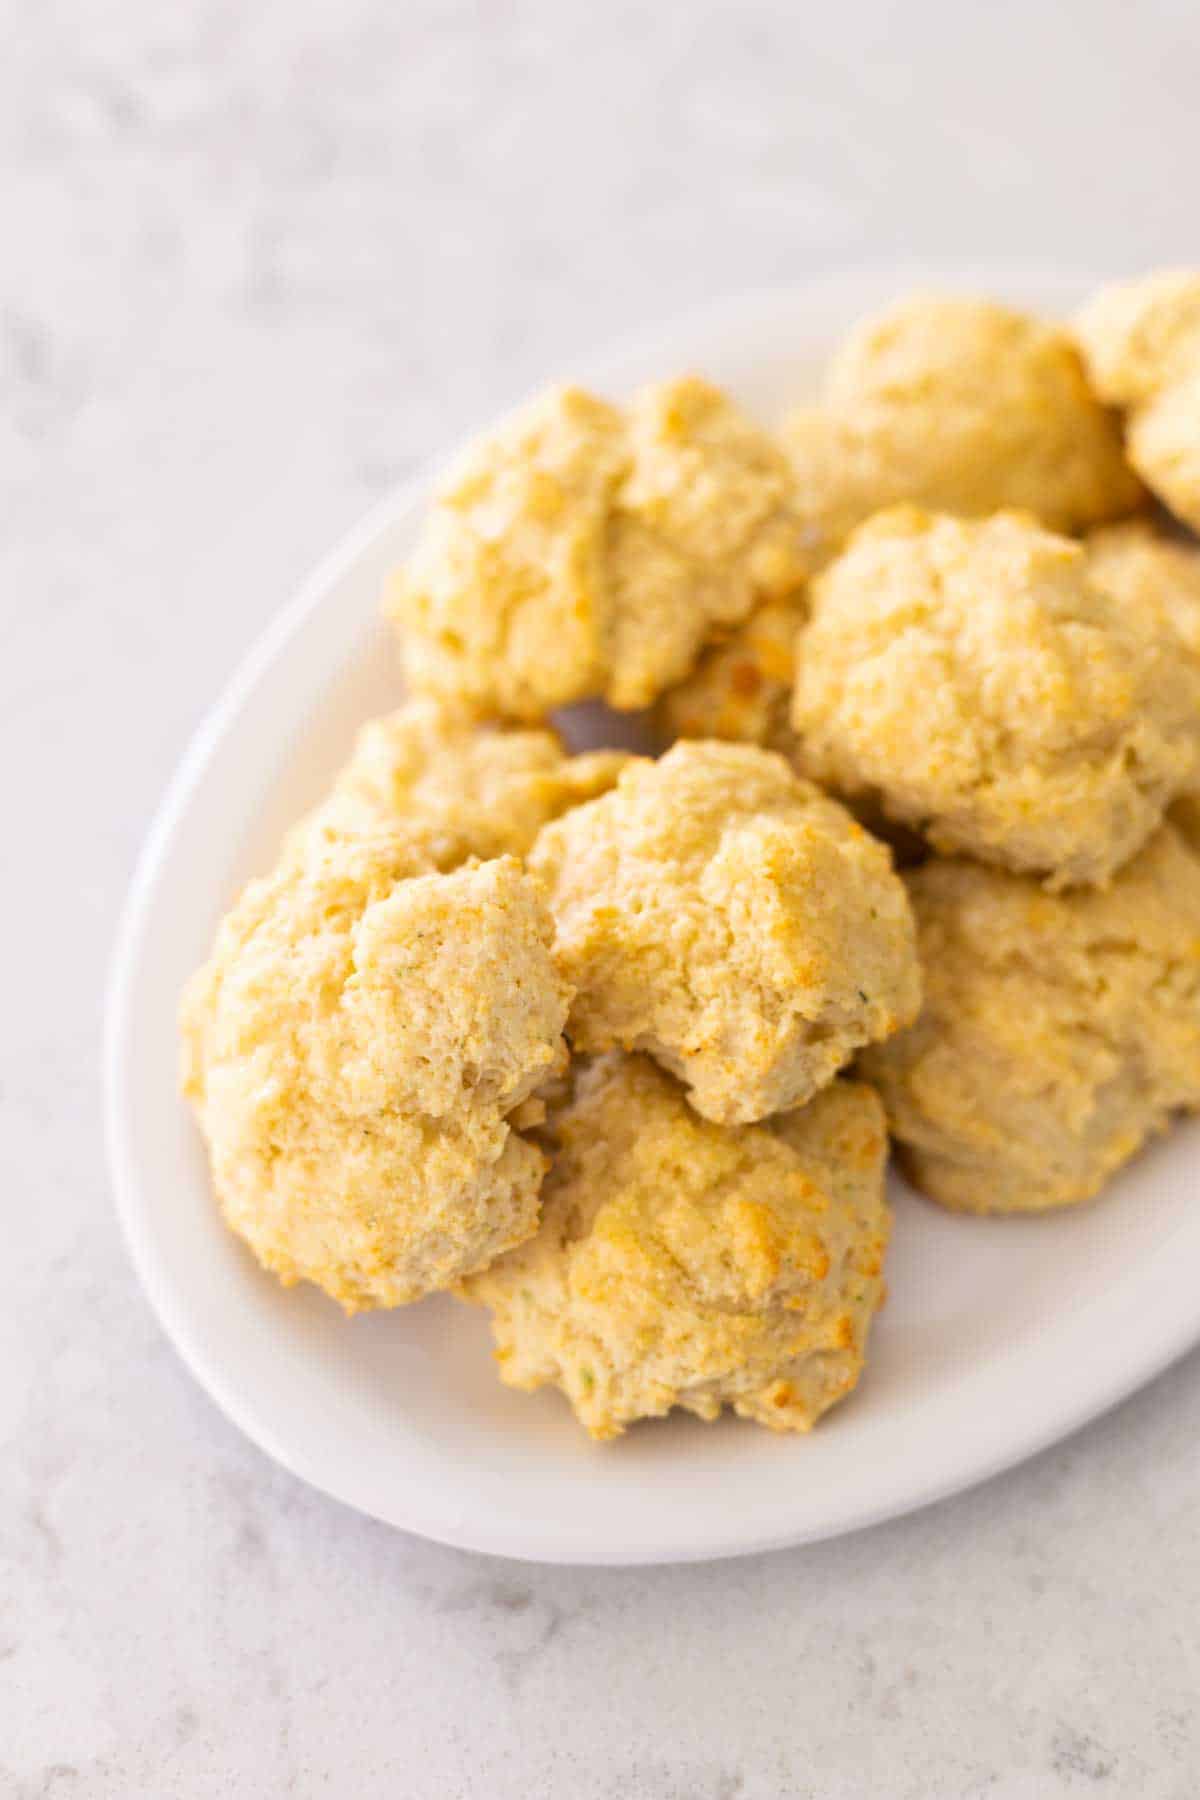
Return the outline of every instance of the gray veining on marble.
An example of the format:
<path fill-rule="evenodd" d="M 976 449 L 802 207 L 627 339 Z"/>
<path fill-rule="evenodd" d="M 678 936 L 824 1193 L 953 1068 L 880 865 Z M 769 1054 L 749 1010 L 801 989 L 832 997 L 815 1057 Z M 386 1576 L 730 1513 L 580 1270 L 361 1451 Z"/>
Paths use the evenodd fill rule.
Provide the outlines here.
<path fill-rule="evenodd" d="M 1200 1787 L 1200 1363 L 1193 1357 L 1134 1403 L 1018 1473 L 928 1513 L 835 1545 L 723 1566 L 611 1573 L 496 1565 L 392 1534 L 317 1497 L 265 1462 L 197 1392 L 150 1318 L 115 1233 L 97 1117 L 101 973 L 138 842 L 171 764 L 236 657 L 320 551 L 412 463 L 579 351 L 703 295 L 896 256 L 1052 260 L 1122 269 L 1197 257 L 1200 31 L 1193 0 L 838 5 L 355 0 L 0 0 L 0 766 L 3 770 L 1 1108 L 5 1234 L 0 1274 L 0 1796 L 390 1796 L 414 1800 L 708 1800 L 1107 1796 L 1189 1800 Z"/>

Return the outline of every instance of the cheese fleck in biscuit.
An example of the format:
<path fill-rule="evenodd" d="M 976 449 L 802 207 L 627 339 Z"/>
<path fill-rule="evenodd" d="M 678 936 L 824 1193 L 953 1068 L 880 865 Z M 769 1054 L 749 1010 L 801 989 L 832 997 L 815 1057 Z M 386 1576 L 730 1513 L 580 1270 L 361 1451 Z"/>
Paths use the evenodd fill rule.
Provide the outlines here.
<path fill-rule="evenodd" d="M 711 738 L 752 743 L 790 757 L 797 741 L 789 719 L 797 637 L 807 609 L 801 593 L 792 599 L 763 606 L 725 640 L 708 649 L 689 678 L 663 695 L 658 712 L 665 733 L 672 738 Z"/>

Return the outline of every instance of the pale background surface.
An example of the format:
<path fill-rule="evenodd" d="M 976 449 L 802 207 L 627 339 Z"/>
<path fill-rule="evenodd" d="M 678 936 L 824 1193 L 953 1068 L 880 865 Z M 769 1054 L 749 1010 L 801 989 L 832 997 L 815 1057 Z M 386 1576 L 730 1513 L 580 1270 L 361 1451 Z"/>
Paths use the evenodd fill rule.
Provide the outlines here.
<path fill-rule="evenodd" d="M 245 1444 L 193 1387 L 147 1312 L 113 1226 L 97 1110 L 101 973 L 138 843 L 174 759 L 241 651 L 321 551 L 415 461 L 576 353 L 707 295 L 847 263 L 918 257 L 1064 262 L 1122 269 L 1199 257 L 1200 23 L 1193 0 L 958 5 L 406 4 L 393 1 L 0 0 L 0 765 L 4 770 L 0 1088 L 6 1241 L 0 1268 L 0 1793 L 4 1796 L 403 1796 L 405 1800 L 738 1800 L 1126 1795 L 1192 1800 L 1200 1767 L 1200 1362 L 1195 1357 L 1109 1418 L 1016 1474 L 916 1518 L 833 1545 L 713 1568 L 578 1573 L 490 1563 L 391 1534 L 307 1492 Z"/>

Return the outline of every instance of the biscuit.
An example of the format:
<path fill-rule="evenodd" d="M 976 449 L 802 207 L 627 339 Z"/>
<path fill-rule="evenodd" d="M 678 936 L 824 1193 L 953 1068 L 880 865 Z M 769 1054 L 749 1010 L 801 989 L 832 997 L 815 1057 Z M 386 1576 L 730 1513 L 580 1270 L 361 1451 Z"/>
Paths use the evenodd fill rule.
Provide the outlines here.
<path fill-rule="evenodd" d="M 812 563 L 801 520 L 792 513 L 790 468 L 781 449 L 712 386 L 691 377 L 645 390 L 624 410 L 571 387 L 552 391 L 471 449 L 439 495 L 415 554 L 393 583 L 388 610 L 401 631 L 407 671 L 414 687 L 452 695 L 508 716 L 533 721 L 564 704 L 597 697 L 622 710 L 642 708 L 686 674 L 707 639 L 803 581 Z"/>
<path fill-rule="evenodd" d="M 875 505 L 904 500 L 938 510 L 977 517 L 1005 509 L 1028 510 L 1054 530 L 1077 531 L 1128 512 L 1139 503 L 1140 491 L 1123 458 L 1118 428 L 1089 388 L 1078 351 L 1067 330 L 994 303 L 970 298 L 916 294 L 861 325 L 844 344 L 828 370 L 824 396 L 832 411 L 857 424 L 860 460 L 870 451 L 895 485 Z"/>
<path fill-rule="evenodd" d="M 925 1004 L 914 1027 L 863 1055 L 859 1068 L 882 1095 L 904 1169 L 917 1187 L 947 1207 L 972 1212 L 1037 1211 L 1087 1200 L 1179 1108 L 1200 1106 L 1200 862 L 1179 831 L 1167 824 L 1107 888 L 1049 895 L 1030 879 L 962 860 L 933 861 L 907 878 L 918 925 L 925 982 Z"/>
<path fill-rule="evenodd" d="M 1200 271 L 1174 270 L 1155 273 L 1129 281 L 1110 284 L 1094 295 L 1075 321 L 1075 331 L 1093 387 L 1106 403 L 1122 408 L 1135 407 L 1151 399 L 1194 367 L 1200 352 Z"/>
<path fill-rule="evenodd" d="M 1110 592 L 1125 614 L 1168 628 L 1191 655 L 1200 657 L 1200 548 L 1167 536 L 1145 521 L 1132 521 L 1099 529 L 1084 540 L 1090 578 Z"/>
<path fill-rule="evenodd" d="M 1200 763 L 1200 679 L 1192 659 L 1180 658 L 1172 635 L 1124 606 L 1089 577 L 1085 549 L 1016 513 L 971 522 L 899 507 L 870 521 L 814 586 L 811 619 L 800 635 L 792 717 L 801 772 L 849 797 L 878 794 L 885 814 L 924 832 L 938 851 L 962 851 L 1008 867 L 1044 873 L 1055 886 L 1103 882 L 1147 840 L 1173 797 L 1195 783 Z"/>
<path fill-rule="evenodd" d="M 890 1222 L 883 1181 L 887 1145 L 882 1110 L 874 1093 L 862 1084 L 837 1081 L 805 1107 L 771 1122 L 725 1130 L 697 1117 L 675 1082 L 644 1057 L 614 1055 L 574 1066 L 566 1095 L 552 1106 L 545 1136 L 552 1155 L 538 1235 L 462 1286 L 463 1295 L 490 1308 L 500 1377 L 518 1389 L 557 1385 L 593 1438 L 610 1439 L 632 1422 L 680 1407 L 710 1421 L 725 1407 L 777 1430 L 804 1430 L 855 1386 L 862 1368 L 868 1329 L 883 1296 L 882 1269 Z"/>
<path fill-rule="evenodd" d="M 360 731 L 349 762 L 338 775 L 326 800 L 294 830 L 292 842 L 303 848 L 314 834 L 327 837 L 367 836 L 397 831 L 422 842 L 432 868 L 451 870 L 473 856 L 486 860 L 508 854 L 524 856 L 542 826 L 569 808 L 610 788 L 627 758 L 623 752 L 607 750 L 571 756 L 555 733 L 546 729 L 510 729 L 478 719 L 471 711 L 419 696 L 387 716 L 369 722 Z"/>
<path fill-rule="evenodd" d="M 1124 462 L 1118 427 L 1089 389 L 1077 348 L 1063 329 L 979 299 L 916 294 L 860 325 L 835 356 L 826 377 L 822 407 L 803 407 L 784 423 L 782 437 L 792 462 L 799 507 L 815 540 L 834 554 L 854 528 L 874 512 L 904 502 L 971 517 L 1011 508 L 1030 511 L 1052 529 L 1073 532 L 1129 513 L 1140 501 L 1140 487 Z"/>
<path fill-rule="evenodd" d="M 220 927 L 211 959 L 190 982 L 182 1007 L 183 1089 L 195 1106 L 209 1150 L 217 1196 L 227 1223 L 286 1284 L 311 1280 L 350 1310 L 409 1302 L 482 1267 L 535 1230 L 544 1155 L 512 1128 L 509 1117 L 564 1060 L 562 1036 L 569 994 L 551 959 L 552 925 L 534 886 L 513 858 L 446 873 L 425 874 L 422 852 L 393 837 L 328 841 L 249 885 Z"/>
<path fill-rule="evenodd" d="M 541 831 L 529 867 L 544 883 L 557 928 L 556 955 L 575 996 L 568 1031 L 576 1050 L 645 1050 L 684 1081 L 696 1110 L 719 1123 L 744 1123 L 802 1103 L 832 1078 L 857 1048 L 911 1020 L 919 1003 L 919 974 L 905 893 L 887 851 L 834 802 L 794 775 L 782 758 L 746 745 L 681 741 L 657 763 L 635 758 L 610 793 L 565 815 Z"/>
<path fill-rule="evenodd" d="M 1183 521 L 1200 530 L 1200 271 L 1171 271 L 1109 286 L 1095 296 L 1077 320 L 1076 331 L 1093 386 L 1102 399 L 1125 412 L 1126 450 L 1130 461 L 1150 489 Z"/>

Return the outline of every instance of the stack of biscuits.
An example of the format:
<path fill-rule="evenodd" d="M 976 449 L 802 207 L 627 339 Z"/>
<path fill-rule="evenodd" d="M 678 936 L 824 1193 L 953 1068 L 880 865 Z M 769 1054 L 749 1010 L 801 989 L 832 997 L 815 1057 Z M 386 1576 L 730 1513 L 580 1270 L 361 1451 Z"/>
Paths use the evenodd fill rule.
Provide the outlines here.
<path fill-rule="evenodd" d="M 1165 275 L 1100 293 L 1070 330 L 973 299 L 915 296 L 857 329 L 832 361 L 822 398 L 769 433 L 698 377 L 670 381 L 618 406 L 573 388 L 551 392 L 471 449 L 436 498 L 420 542 L 388 592 L 412 698 L 366 727 L 326 799 L 289 833 L 274 871 L 245 889 L 183 999 L 184 1090 L 197 1108 L 225 1220 L 284 1282 L 313 1281 L 350 1310 L 402 1305 L 443 1289 L 490 1309 L 501 1378 L 519 1388 L 558 1386 L 596 1439 L 676 1407 L 802 1431 L 857 1384 L 884 1284 L 888 1134 L 913 1185 L 959 1212 L 1030 1212 L 1085 1201 L 1177 1111 L 1200 1106 L 1200 552 L 1186 534 L 1200 527 L 1200 275 Z M 584 700 L 646 715 L 663 743 L 659 757 L 567 749 L 557 714 Z"/>

